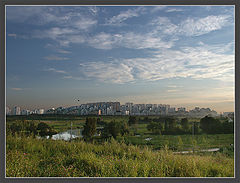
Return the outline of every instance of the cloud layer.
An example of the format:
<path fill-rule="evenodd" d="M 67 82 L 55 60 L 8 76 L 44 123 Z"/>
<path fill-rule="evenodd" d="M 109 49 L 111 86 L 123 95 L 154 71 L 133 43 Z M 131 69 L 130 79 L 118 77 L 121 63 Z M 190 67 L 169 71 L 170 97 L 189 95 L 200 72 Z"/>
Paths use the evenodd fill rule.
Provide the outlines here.
<path fill-rule="evenodd" d="M 196 79 L 213 79 L 225 81 L 233 81 L 234 67 L 234 55 L 228 55 L 221 52 L 222 45 L 216 46 L 213 48 L 206 45 L 206 48 L 202 47 L 185 47 L 178 51 L 174 50 L 169 50 L 167 49 L 163 51 L 155 52 L 154 56 L 145 58 L 140 58 L 124 59 L 117 62 L 116 61 L 110 62 L 87 62 L 81 65 L 80 70 L 86 78 L 94 78 L 100 81 L 116 83 L 122 83 L 133 82 L 138 80 L 153 81 L 164 79 L 175 78 L 184 78 L 188 77 Z"/>
<path fill-rule="evenodd" d="M 102 82 L 119 83 L 135 82 L 139 80 L 149 81 L 153 81 L 170 78 L 188 77 L 196 79 L 201 79 L 205 78 L 229 81 L 233 81 L 234 55 L 226 52 L 233 50 L 233 41 L 226 45 L 214 44 L 208 45 L 200 41 L 197 46 L 182 46 L 176 47 L 176 43 L 179 43 L 181 39 L 193 39 L 224 28 L 233 25 L 233 16 L 229 14 L 225 13 L 201 15 L 197 17 L 184 15 L 179 21 L 175 21 L 169 14 L 185 12 L 183 8 L 169 7 L 165 6 L 147 7 L 131 7 L 99 19 L 99 13 L 107 14 L 106 9 L 92 6 L 91 7 L 61 8 L 50 7 L 46 8 L 26 7 L 14 9 L 18 16 L 11 13 L 8 14 L 8 20 L 21 23 L 27 22 L 36 26 L 40 25 L 41 28 L 33 30 L 30 38 L 51 40 L 51 44 L 56 44 L 54 48 L 58 55 L 54 54 L 46 56 L 43 59 L 54 61 L 69 60 L 68 57 L 59 56 L 59 54 L 71 54 L 72 52 L 64 49 L 78 45 L 85 46 L 94 53 L 94 49 L 111 52 L 114 49 L 123 49 L 123 48 L 146 53 L 145 57 L 138 56 L 126 58 L 117 58 L 112 61 L 97 60 L 91 61 L 87 60 L 83 62 L 79 68 L 81 76 L 74 76 L 67 72 L 52 68 L 47 71 L 50 71 L 69 75 L 64 76 L 65 79 L 83 79 L 91 78 Z M 145 20 L 143 25 L 133 25 L 126 23 L 132 19 L 138 20 L 146 17 L 146 12 L 156 16 Z M 17 34 L 11 32 L 7 36 L 17 38 Z M 160 12 L 160 16 L 155 14 Z M 18 17 L 22 15 L 21 19 Z"/>

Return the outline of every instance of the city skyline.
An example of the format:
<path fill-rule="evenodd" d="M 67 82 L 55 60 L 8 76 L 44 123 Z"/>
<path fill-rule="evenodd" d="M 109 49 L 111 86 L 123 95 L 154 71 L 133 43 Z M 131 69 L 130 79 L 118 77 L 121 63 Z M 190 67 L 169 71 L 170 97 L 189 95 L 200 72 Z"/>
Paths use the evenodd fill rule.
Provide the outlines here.
<path fill-rule="evenodd" d="M 188 110 L 184 107 L 176 108 L 167 104 L 140 104 L 128 103 L 122 104 L 117 101 L 115 102 L 103 102 L 91 103 L 81 104 L 77 106 L 63 107 L 62 106 L 55 108 L 51 108 L 47 110 L 41 109 L 36 109 L 32 110 L 26 109 L 22 109 L 18 106 L 16 106 L 11 109 L 8 107 L 6 107 L 6 115 L 20 115 L 41 114 L 63 114 L 86 115 L 130 115 L 151 115 L 174 116 L 188 116 L 195 117 L 216 116 L 220 115 L 214 110 L 209 108 L 205 108 L 195 107 L 194 109 Z M 219 114 L 225 116 L 234 112 L 225 112 Z"/>
<path fill-rule="evenodd" d="M 123 106 L 131 104 L 132 105 L 141 105 L 148 106 L 150 105 L 155 107 L 158 106 L 164 106 L 173 109 L 177 111 L 180 109 L 180 110 L 184 108 L 185 111 L 189 111 L 193 110 L 197 108 L 204 109 L 210 109 L 214 111 L 216 110 L 214 109 L 209 107 L 195 106 L 191 108 L 185 107 L 187 106 L 182 106 L 172 105 L 165 103 L 137 103 L 129 102 L 122 103 L 118 101 L 100 101 L 102 102 L 97 101 L 99 102 L 94 102 L 80 103 L 77 105 L 73 105 L 63 106 L 63 105 L 51 107 L 43 108 L 39 107 L 35 108 L 24 107 L 17 105 L 10 106 L 6 106 L 6 111 L 12 111 L 16 109 L 14 108 L 19 108 L 22 110 L 27 111 L 25 110 L 33 111 L 42 110 L 46 111 L 51 110 L 56 110 L 60 108 L 63 109 L 73 108 L 78 107 L 89 105 L 97 104 L 112 103 L 119 103 L 120 106 Z M 218 112 L 219 114 L 224 113 L 233 112 L 235 111 L 224 111 L 222 112 Z M 9 112 L 5 112 L 7 113 Z"/>
<path fill-rule="evenodd" d="M 197 106 L 205 108 L 209 107 L 219 112 L 225 112 L 234 111 L 234 43 L 234 6 L 103 6 L 77 6 L 73 7 L 55 6 L 7 6 L 6 10 L 6 46 L 6 76 L 7 106 L 19 105 L 23 108 L 49 108 L 59 106 L 73 106 L 82 103 L 102 101 L 112 101 L 155 104 L 164 103 L 177 107 L 193 108 Z"/>

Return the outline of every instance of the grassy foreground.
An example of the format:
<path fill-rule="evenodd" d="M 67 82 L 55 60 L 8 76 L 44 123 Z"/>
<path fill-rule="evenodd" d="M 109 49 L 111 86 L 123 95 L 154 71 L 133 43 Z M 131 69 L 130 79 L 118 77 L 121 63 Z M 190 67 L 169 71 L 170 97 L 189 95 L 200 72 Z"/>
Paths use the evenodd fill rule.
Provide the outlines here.
<path fill-rule="evenodd" d="M 234 177 L 234 160 L 221 154 L 209 155 L 176 155 L 167 150 L 153 151 L 147 148 L 141 149 L 139 147 L 117 142 L 113 139 L 100 145 L 98 144 L 92 144 L 81 141 L 74 141 L 70 142 L 49 140 L 45 139 L 37 139 L 30 137 L 19 137 L 7 136 L 6 157 L 6 176 L 9 177 L 91 177 Z"/>

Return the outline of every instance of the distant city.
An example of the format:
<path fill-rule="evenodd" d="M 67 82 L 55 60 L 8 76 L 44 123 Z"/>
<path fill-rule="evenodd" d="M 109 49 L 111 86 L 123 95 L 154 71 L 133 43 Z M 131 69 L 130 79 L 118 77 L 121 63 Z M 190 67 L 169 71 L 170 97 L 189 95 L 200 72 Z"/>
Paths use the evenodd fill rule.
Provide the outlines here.
<path fill-rule="evenodd" d="M 168 104 L 136 104 L 128 102 L 123 105 L 120 104 L 120 102 L 98 102 L 94 103 L 90 103 L 82 104 L 77 106 L 65 107 L 52 108 L 47 110 L 41 109 L 30 110 L 26 109 L 21 109 L 18 105 L 12 108 L 6 107 L 6 115 L 24 115 L 39 114 L 39 115 L 46 114 L 63 114 L 86 115 L 163 115 L 180 116 L 199 117 L 203 117 L 207 115 L 210 116 L 215 117 L 220 115 L 224 116 L 228 116 L 229 114 L 233 114 L 233 112 L 224 112 L 220 114 L 213 110 L 209 108 L 203 108 L 195 107 L 194 109 L 187 111 L 185 107 L 180 107 L 178 108 L 172 107 Z"/>

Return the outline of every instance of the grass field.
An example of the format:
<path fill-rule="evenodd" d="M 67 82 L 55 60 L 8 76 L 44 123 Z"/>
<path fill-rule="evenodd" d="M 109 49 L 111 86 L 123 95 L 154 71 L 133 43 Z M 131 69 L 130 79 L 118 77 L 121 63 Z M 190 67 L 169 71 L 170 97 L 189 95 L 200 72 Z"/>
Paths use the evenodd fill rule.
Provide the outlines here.
<path fill-rule="evenodd" d="M 6 177 L 93 177 L 230 177 L 234 176 L 234 160 L 220 153 L 205 155 L 175 155 L 170 151 L 167 150 L 153 151 L 147 148 L 140 148 L 136 146 L 119 143 L 113 139 L 100 145 L 87 143 L 80 141 L 74 141 L 70 142 L 49 140 L 45 139 L 40 140 L 30 137 L 26 138 L 7 136 Z"/>
<path fill-rule="evenodd" d="M 84 142 L 81 138 L 68 142 L 59 140 L 43 139 L 38 139 L 31 137 L 7 134 L 6 153 L 6 175 L 9 177 L 50 177 L 108 177 L 232 177 L 234 174 L 234 148 L 229 144 L 234 144 L 234 134 L 219 134 L 209 135 L 205 134 L 191 135 L 156 135 L 147 130 L 147 123 L 142 122 L 134 126 L 130 127 L 130 134 L 123 136 L 118 136 L 116 140 L 112 139 L 106 141 L 98 137 L 91 143 Z M 45 122 L 58 132 L 62 132 L 70 129 L 71 121 L 73 125 L 72 129 L 83 128 L 86 117 L 61 118 L 52 116 L 47 118 L 37 119 L 26 119 L 24 120 L 36 122 Z M 177 151 L 192 150 L 193 147 L 194 150 L 214 148 L 220 148 L 220 152 L 205 152 L 190 154 L 173 154 Z M 125 121 L 129 118 L 125 116 L 112 117 L 114 116 L 105 116 L 100 118 L 105 122 L 116 121 Z M 15 122 L 16 119 L 10 119 L 7 123 Z M 191 119 L 195 121 L 198 119 Z"/>

